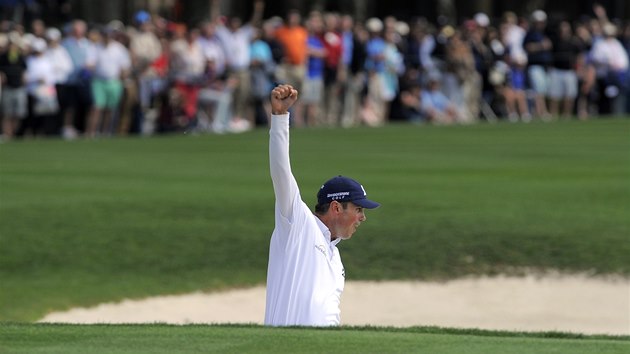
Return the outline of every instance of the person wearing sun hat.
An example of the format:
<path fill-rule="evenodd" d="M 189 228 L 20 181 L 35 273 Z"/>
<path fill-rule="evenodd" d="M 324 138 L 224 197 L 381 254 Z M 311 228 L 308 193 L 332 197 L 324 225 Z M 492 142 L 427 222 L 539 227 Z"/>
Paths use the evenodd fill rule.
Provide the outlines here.
<path fill-rule="evenodd" d="M 536 116 L 545 120 L 549 120 L 549 115 L 546 102 L 549 92 L 549 78 L 547 70 L 553 63 L 552 42 L 546 33 L 547 21 L 547 14 L 542 10 L 534 10 L 531 15 L 531 27 L 527 32 L 523 40 L 523 47 L 527 55 L 527 76 L 529 85 L 535 94 L 534 99 L 534 112 Z"/>
<path fill-rule="evenodd" d="M 12 31 L 6 37 L 6 47 L 5 51 L 0 53 L 0 86 L 1 90 L 0 101 L 1 115 L 3 116 L 2 123 L 2 134 L 0 137 L 0 141 L 13 139 L 22 121 L 27 115 L 27 92 L 24 79 L 24 75 L 27 69 L 26 58 L 21 47 L 22 40 L 18 32 Z"/>
<path fill-rule="evenodd" d="M 48 133 L 53 134 L 57 134 L 61 133 L 63 115 L 69 104 L 70 98 L 68 98 L 67 80 L 73 69 L 73 65 L 72 60 L 66 49 L 61 45 L 62 35 L 61 30 L 51 27 L 46 30 L 45 35 L 48 42 L 48 47 L 46 54 L 53 66 L 54 80 L 59 106 L 59 110 L 58 115 L 55 120 Z"/>
<path fill-rule="evenodd" d="M 270 241 L 265 319 L 264 324 L 272 326 L 332 326 L 340 324 L 340 303 L 345 281 L 345 272 L 337 246 L 340 241 L 350 239 L 366 218 L 365 210 L 379 207 L 379 203 L 369 200 L 366 191 L 360 183 L 350 177 L 336 176 L 324 182 L 317 194 L 317 204 L 314 212 L 302 201 L 299 188 L 291 170 L 289 155 L 289 108 L 297 101 L 298 91 L 289 85 L 278 85 L 271 93 L 272 111 L 269 146 L 270 168 L 275 197 L 275 227 Z"/>

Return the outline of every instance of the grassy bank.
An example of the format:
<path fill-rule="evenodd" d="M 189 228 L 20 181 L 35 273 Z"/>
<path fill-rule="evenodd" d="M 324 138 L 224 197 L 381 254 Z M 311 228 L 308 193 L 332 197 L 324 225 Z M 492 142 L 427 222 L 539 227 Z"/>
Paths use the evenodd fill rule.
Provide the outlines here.
<path fill-rule="evenodd" d="M 321 182 L 339 173 L 361 180 L 371 197 L 384 205 L 368 213 L 368 218 L 351 241 L 339 244 L 348 279 L 413 279 L 450 278 L 473 274 L 491 274 L 527 268 L 581 272 L 630 275 L 630 182 L 630 119 L 613 119 L 594 121 L 440 127 L 395 125 L 377 129 L 321 130 L 292 130 L 292 165 L 304 199 L 311 206 Z M 35 320 L 49 311 L 125 298 L 264 283 L 270 234 L 273 227 L 273 195 L 268 170 L 266 130 L 260 130 L 239 135 L 213 136 L 180 136 L 67 142 L 46 140 L 15 142 L 0 146 L 0 320 Z"/>
<path fill-rule="evenodd" d="M 364 328 L 345 327 L 332 329 L 284 328 L 268 328 L 256 326 L 202 326 L 198 325 L 182 326 L 151 325 L 61 325 L 0 324 L 0 349 L 4 353 L 95 353 L 119 354 L 124 353 L 182 353 L 205 352 L 238 353 L 318 353 L 327 352 L 350 353 L 484 353 L 627 353 L 630 348 L 630 337 L 590 337 L 558 333 L 514 333 L 471 330 L 459 330 L 423 327 L 399 329 L 374 327 Z"/>

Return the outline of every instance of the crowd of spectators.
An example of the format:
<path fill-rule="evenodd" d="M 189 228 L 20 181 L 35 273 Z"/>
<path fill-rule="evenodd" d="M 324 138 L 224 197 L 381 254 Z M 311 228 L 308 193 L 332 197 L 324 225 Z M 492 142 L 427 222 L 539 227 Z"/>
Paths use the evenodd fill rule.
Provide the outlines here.
<path fill-rule="evenodd" d="M 33 21 L 26 32 L 24 25 L 7 22 L 0 24 L 0 77 L 2 81 L 2 127 L 3 141 L 18 136 L 58 135 L 66 139 L 132 134 L 149 135 L 166 132 L 185 131 L 222 133 L 243 131 L 268 124 L 269 110 L 267 96 L 276 81 L 299 87 L 301 97 L 291 113 L 294 127 L 320 126 L 345 127 L 360 125 L 378 126 L 392 120 L 434 124 L 464 124 L 484 120 L 531 121 L 630 113 L 630 76 L 627 63 L 630 50 L 630 24 L 609 19 L 603 6 L 594 5 L 593 14 L 575 19 L 549 19 L 542 9 L 522 16 L 507 12 L 495 20 L 480 12 L 456 25 L 441 17 L 435 24 L 421 18 L 405 22 L 391 16 L 359 22 L 349 15 L 314 11 L 303 17 L 298 11 L 290 11 L 285 18 L 275 17 L 263 19 L 264 1 L 255 1 L 250 20 L 223 16 L 214 0 L 210 18 L 193 28 L 141 10 L 128 26 L 117 20 L 104 25 L 89 25 L 78 19 L 60 28 L 50 27 L 40 20 Z"/>

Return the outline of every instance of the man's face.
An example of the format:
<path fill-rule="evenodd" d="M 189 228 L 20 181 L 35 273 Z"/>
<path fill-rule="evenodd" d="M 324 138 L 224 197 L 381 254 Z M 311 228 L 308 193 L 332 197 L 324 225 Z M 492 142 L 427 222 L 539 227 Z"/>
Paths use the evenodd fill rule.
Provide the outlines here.
<path fill-rule="evenodd" d="M 289 13 L 288 18 L 288 22 L 289 26 L 293 27 L 294 26 L 299 26 L 301 23 L 301 16 L 297 11 L 293 11 Z"/>
<path fill-rule="evenodd" d="M 333 231 L 333 236 L 337 238 L 345 239 L 350 239 L 362 222 L 366 220 L 365 209 L 351 202 L 348 203 L 345 209 L 343 207 L 341 203 L 334 201 L 330 208 L 334 208 L 337 216 L 335 224 L 335 229 Z"/>

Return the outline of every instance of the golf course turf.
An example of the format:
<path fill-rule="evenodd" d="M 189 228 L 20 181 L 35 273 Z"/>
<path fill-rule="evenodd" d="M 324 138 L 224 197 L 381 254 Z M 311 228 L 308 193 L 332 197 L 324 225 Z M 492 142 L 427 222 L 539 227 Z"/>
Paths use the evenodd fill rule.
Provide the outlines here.
<path fill-rule="evenodd" d="M 296 343 L 295 351 L 326 352 L 340 343 L 348 343 L 345 352 L 382 352 L 378 343 L 400 343 L 390 351 L 403 352 L 427 342 L 426 352 L 449 352 L 449 342 L 455 352 L 563 352 L 615 352 L 629 349 L 627 340 L 525 337 L 496 339 L 460 333 L 445 335 L 439 333 L 344 329 L 328 331 L 211 326 L 45 326 L 7 321 L 35 321 L 50 311 L 154 295 L 216 290 L 264 283 L 270 234 L 273 227 L 273 193 L 268 168 L 266 129 L 236 135 L 163 136 L 150 138 L 118 138 L 87 141 L 29 140 L 0 144 L 0 322 L 0 352 L 44 352 L 60 338 L 75 338 L 89 348 L 99 348 L 109 341 L 121 344 L 103 352 L 167 352 L 170 344 L 190 352 L 207 346 L 222 352 L 270 351 L 286 342 Z M 364 185 L 370 198 L 383 206 L 370 212 L 352 240 L 339 245 L 348 280 L 416 279 L 453 279 L 461 276 L 553 271 L 628 277 L 630 267 L 630 118 L 612 118 L 581 121 L 521 124 L 486 124 L 445 127 L 393 124 L 382 128 L 324 129 L 293 129 L 291 135 L 292 167 L 305 201 L 312 206 L 320 183 L 339 173 L 355 178 Z M 136 337 L 140 342 L 138 351 L 125 347 Z M 83 352 L 70 341 L 66 353 Z M 243 341 L 249 335 L 258 340 Z"/>

